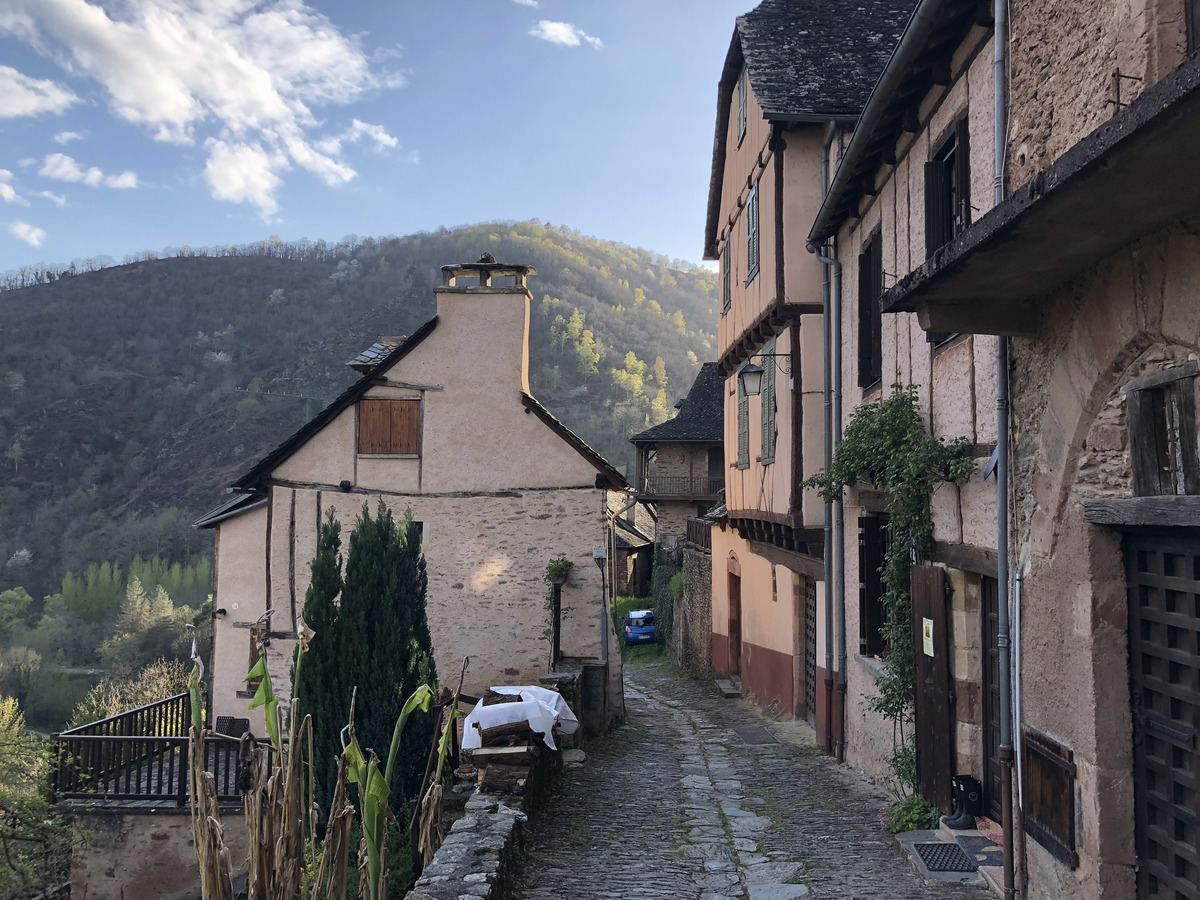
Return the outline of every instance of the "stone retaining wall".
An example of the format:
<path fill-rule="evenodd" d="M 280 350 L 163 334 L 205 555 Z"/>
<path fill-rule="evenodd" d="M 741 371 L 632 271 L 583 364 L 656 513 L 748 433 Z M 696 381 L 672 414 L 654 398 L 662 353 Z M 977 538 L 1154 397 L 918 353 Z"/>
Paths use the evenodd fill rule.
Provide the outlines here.
<path fill-rule="evenodd" d="M 670 661 L 696 675 L 710 675 L 712 670 L 712 562 L 710 554 L 687 545 L 682 552 L 682 566 L 684 578 L 683 590 L 675 605 L 673 626 L 668 647 L 668 657 Z"/>

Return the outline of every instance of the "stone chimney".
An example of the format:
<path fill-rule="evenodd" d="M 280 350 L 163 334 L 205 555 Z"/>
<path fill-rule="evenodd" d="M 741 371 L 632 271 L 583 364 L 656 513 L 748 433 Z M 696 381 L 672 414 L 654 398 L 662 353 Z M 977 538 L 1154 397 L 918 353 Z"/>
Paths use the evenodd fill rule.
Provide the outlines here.
<path fill-rule="evenodd" d="M 485 395 L 501 388 L 515 387 L 521 391 L 529 393 L 529 330 L 531 293 L 526 286 L 526 277 L 537 274 L 533 266 L 499 264 L 491 254 L 485 253 L 477 263 L 442 266 L 443 285 L 435 288 L 439 321 L 438 330 L 453 335 L 460 352 L 459 358 L 472 363 L 464 373 L 463 386 Z"/>

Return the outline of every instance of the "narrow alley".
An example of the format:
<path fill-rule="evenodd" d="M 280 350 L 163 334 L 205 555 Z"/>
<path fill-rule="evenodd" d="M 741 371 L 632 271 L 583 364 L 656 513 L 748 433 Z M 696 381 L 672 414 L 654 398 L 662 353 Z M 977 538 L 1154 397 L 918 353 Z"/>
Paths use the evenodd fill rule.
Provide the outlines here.
<path fill-rule="evenodd" d="M 879 789 L 820 753 L 794 724 L 770 725 L 779 742 L 753 743 L 770 737 L 761 727 L 770 724 L 739 701 L 722 700 L 709 685 L 688 681 L 660 664 L 626 667 L 626 723 L 603 740 L 590 744 L 583 766 L 567 768 L 549 806 L 537 820 L 514 896 L 530 900 L 606 898 L 677 898 L 775 900 L 846 898 L 984 900 L 991 895 L 983 886 L 948 884 L 928 886 L 878 820 L 887 799 Z"/>

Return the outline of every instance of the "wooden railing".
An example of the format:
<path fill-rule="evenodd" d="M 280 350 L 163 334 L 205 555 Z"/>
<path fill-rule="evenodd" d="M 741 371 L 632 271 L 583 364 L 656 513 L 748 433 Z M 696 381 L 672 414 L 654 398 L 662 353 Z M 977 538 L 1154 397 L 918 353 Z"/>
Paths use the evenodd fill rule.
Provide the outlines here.
<path fill-rule="evenodd" d="M 670 497 L 714 497 L 725 488 L 725 478 L 658 475 L 644 476 L 640 492 L 650 495 Z"/>
<path fill-rule="evenodd" d="M 686 522 L 686 539 L 688 543 L 711 552 L 711 520 L 689 517 Z"/>
<path fill-rule="evenodd" d="M 55 799 L 77 799 L 135 801 L 172 800 L 179 805 L 187 803 L 189 774 L 189 695 L 184 693 L 55 735 L 57 750 L 53 781 Z M 240 800 L 237 782 L 240 760 L 238 740 L 210 734 L 206 742 L 205 769 L 215 777 L 219 800 Z"/>

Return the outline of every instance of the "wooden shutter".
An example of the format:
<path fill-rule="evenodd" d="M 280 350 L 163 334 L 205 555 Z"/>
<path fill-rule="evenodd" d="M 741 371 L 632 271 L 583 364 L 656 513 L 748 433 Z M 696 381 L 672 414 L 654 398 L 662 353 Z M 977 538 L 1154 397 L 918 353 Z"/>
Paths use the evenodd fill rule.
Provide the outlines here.
<path fill-rule="evenodd" d="M 914 654 L 914 732 L 919 790 L 926 800 L 946 813 L 951 811 L 953 801 L 951 775 L 954 770 L 953 730 L 954 722 L 950 701 L 951 687 L 951 643 L 949 639 L 946 581 L 946 571 L 940 566 L 912 566 L 910 581 Z"/>
<path fill-rule="evenodd" d="M 859 257 L 859 386 L 865 388 L 881 380 L 882 367 L 881 328 L 881 300 L 883 289 L 882 242 L 880 233 L 876 231 Z"/>
<path fill-rule="evenodd" d="M 955 172 L 955 212 L 957 216 L 950 237 L 955 237 L 967 228 L 971 222 L 970 158 L 969 143 L 969 120 L 967 115 L 963 115 L 954 125 L 955 145 L 953 164 Z"/>
<path fill-rule="evenodd" d="M 742 470 L 749 467 L 748 409 L 748 398 L 743 387 L 741 378 L 737 378 L 738 402 L 737 412 L 738 434 L 738 450 L 737 467 Z"/>
<path fill-rule="evenodd" d="M 722 252 L 723 284 L 723 292 L 722 297 L 723 301 L 722 314 L 727 313 L 731 307 L 731 276 L 730 265 L 729 242 L 727 237 Z"/>
<path fill-rule="evenodd" d="M 1195 415 L 1194 378 L 1186 378 L 1163 386 L 1129 391 L 1127 395 L 1127 421 L 1130 443 L 1134 493 L 1138 496 L 1150 496 L 1200 493 L 1200 464 L 1197 453 Z"/>
<path fill-rule="evenodd" d="M 759 207 L 758 188 L 757 183 L 750 191 L 746 206 L 747 252 L 747 284 L 752 280 L 759 268 Z"/>
<path fill-rule="evenodd" d="M 377 400 L 370 399 L 360 401 L 358 408 L 359 453 L 366 455 L 418 455 L 420 446 L 420 400 L 415 399 L 393 400 Z"/>
<path fill-rule="evenodd" d="M 884 535 L 886 528 L 886 519 L 864 516 L 859 518 L 860 618 L 860 654 L 867 656 L 881 655 L 886 648 L 881 629 L 886 624 L 881 599 L 883 591 L 880 569 L 883 563 Z"/>
<path fill-rule="evenodd" d="M 738 142 L 739 145 L 745 134 L 747 126 L 747 113 L 748 73 L 747 69 L 744 65 L 739 75 L 738 86 Z"/>
<path fill-rule="evenodd" d="M 1025 801 L 1024 814 L 1026 831 L 1055 857 L 1073 869 L 1078 866 L 1078 857 L 1075 849 L 1074 776 L 1073 755 L 1071 751 L 1052 739 L 1031 729 L 1023 729 L 1023 790 Z"/>
<path fill-rule="evenodd" d="M 774 462 L 776 439 L 776 410 L 777 406 L 776 393 L 776 358 L 766 355 L 775 353 L 776 343 L 774 338 L 763 344 L 763 372 L 761 395 L 762 439 L 762 450 L 761 457 L 764 464 Z"/>
<path fill-rule="evenodd" d="M 933 159 L 926 162 L 924 166 L 925 190 L 925 242 L 927 259 L 947 243 L 951 235 L 948 219 L 950 201 L 944 164 L 940 159 Z"/>

